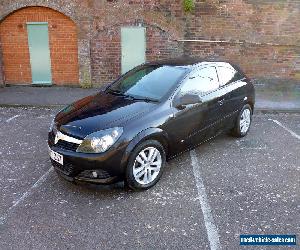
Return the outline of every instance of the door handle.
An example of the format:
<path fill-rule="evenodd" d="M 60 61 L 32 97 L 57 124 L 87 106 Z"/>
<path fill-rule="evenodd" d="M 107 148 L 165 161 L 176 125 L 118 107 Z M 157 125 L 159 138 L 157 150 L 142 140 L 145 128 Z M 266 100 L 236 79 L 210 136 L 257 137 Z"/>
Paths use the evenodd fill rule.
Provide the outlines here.
<path fill-rule="evenodd" d="M 224 104 L 225 100 L 226 99 L 221 99 L 223 100 L 219 100 L 218 103 L 220 106 Z"/>

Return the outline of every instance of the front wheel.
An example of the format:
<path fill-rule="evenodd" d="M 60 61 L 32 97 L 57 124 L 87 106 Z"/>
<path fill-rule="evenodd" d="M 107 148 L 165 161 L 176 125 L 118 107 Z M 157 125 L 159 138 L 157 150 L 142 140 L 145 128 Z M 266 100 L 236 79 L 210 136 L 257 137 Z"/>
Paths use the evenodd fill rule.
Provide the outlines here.
<path fill-rule="evenodd" d="M 250 129 L 250 128 L 252 121 L 252 110 L 250 105 L 248 104 L 244 106 L 240 112 L 236 122 L 235 126 L 233 130 L 233 135 L 237 137 L 242 137 L 246 136 Z"/>
<path fill-rule="evenodd" d="M 126 171 L 126 182 L 128 186 L 132 189 L 137 190 L 145 190 L 150 188 L 154 186 L 159 180 L 162 175 L 163 171 L 166 161 L 166 155 L 163 146 L 159 142 L 152 140 L 148 140 L 138 145 L 132 153 L 129 160 Z"/>

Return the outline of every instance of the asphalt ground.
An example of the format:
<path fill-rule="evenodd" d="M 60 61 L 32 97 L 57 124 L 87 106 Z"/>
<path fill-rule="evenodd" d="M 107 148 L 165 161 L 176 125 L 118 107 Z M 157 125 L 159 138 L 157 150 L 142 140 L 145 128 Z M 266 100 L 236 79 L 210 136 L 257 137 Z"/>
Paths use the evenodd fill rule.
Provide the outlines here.
<path fill-rule="evenodd" d="M 123 183 L 107 186 L 75 185 L 59 178 L 51 166 L 47 149 L 47 133 L 50 122 L 56 111 L 52 109 L 30 108 L 0 108 L 0 238 L 0 249 L 191 249 L 272 249 L 269 247 L 239 247 L 239 234 L 297 234 L 299 248 L 300 215 L 300 114 L 255 114 L 251 130 L 247 137 L 239 139 L 226 135 L 222 135 L 200 146 L 193 151 L 185 153 L 168 163 L 161 181 L 153 188 L 144 192 L 135 192 L 124 189 Z M 283 247 L 272 247 L 273 249 L 287 249 Z"/>

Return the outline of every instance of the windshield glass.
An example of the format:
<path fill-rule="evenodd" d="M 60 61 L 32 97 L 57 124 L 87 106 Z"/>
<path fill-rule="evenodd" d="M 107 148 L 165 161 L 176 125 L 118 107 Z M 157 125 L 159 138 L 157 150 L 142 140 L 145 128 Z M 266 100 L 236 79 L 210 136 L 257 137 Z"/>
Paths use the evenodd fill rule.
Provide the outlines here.
<path fill-rule="evenodd" d="M 108 90 L 110 92 L 114 92 L 118 94 L 123 94 L 134 98 L 147 99 L 155 101 L 159 101 L 174 88 L 179 81 L 184 75 L 187 70 L 186 68 L 173 66 L 156 66 L 143 66 L 129 72 L 123 76 L 112 85 Z"/>

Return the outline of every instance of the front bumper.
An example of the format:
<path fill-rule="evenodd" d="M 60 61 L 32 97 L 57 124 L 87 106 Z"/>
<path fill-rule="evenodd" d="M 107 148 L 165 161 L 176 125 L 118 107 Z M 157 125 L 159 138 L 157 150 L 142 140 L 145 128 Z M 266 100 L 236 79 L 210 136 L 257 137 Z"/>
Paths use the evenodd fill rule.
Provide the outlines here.
<path fill-rule="evenodd" d="M 72 182 L 76 181 L 81 182 L 85 182 L 97 184 L 108 184 L 116 182 L 121 179 L 124 175 L 125 168 L 125 164 L 122 164 L 122 159 L 125 151 L 121 148 L 114 148 L 104 153 L 100 154 L 87 154 L 75 152 L 59 148 L 54 146 L 50 147 L 50 144 L 49 147 L 50 149 L 62 155 L 63 155 L 63 165 L 51 159 L 51 162 L 56 171 L 65 179 Z M 92 175 L 93 172 L 97 173 L 96 177 Z"/>
<path fill-rule="evenodd" d="M 63 177 L 69 181 L 76 181 L 94 183 L 101 184 L 112 183 L 120 179 L 124 176 L 125 169 L 126 167 L 126 163 L 121 161 L 125 158 L 124 157 L 128 143 L 120 142 L 112 146 L 107 152 L 96 154 L 91 154 L 76 152 L 78 144 L 76 144 L 60 140 L 55 145 L 54 140 L 54 136 L 53 131 L 49 133 L 48 141 L 48 145 L 50 149 L 59 154 L 63 156 L 63 165 L 51 160 L 53 166 L 58 173 Z M 98 172 L 96 177 L 92 175 L 93 170 L 94 171 Z"/>
<path fill-rule="evenodd" d="M 112 177 L 110 176 L 98 176 L 98 178 L 93 178 L 77 176 L 73 177 L 70 176 L 63 171 L 61 169 L 62 166 L 58 163 L 57 163 L 52 160 L 51 161 L 53 166 L 59 176 L 68 181 L 71 182 L 78 183 L 76 182 L 82 183 L 80 182 L 95 184 L 112 184 L 117 182 L 122 179 L 121 178 L 117 176 Z"/>

